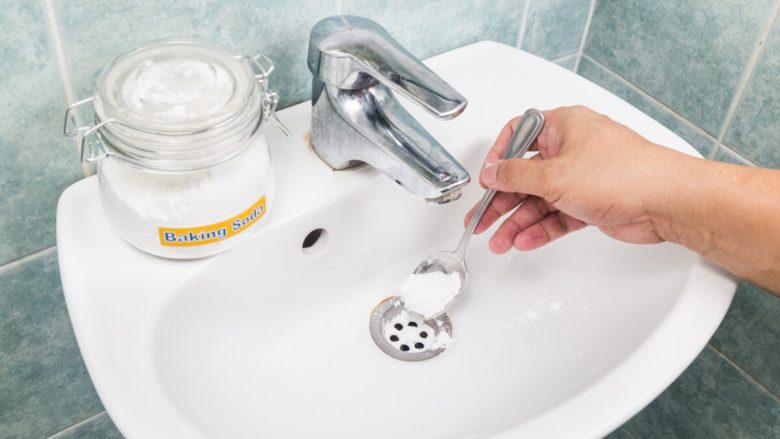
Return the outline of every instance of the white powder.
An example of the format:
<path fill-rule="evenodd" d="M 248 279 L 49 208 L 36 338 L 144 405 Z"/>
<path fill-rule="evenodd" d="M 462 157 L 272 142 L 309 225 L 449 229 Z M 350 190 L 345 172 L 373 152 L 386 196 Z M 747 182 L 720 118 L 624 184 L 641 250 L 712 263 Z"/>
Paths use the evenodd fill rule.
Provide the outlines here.
<path fill-rule="evenodd" d="M 441 331 L 438 335 L 431 349 L 447 348 L 451 343 L 454 339 L 445 331 Z"/>
<path fill-rule="evenodd" d="M 237 157 L 217 167 L 200 171 L 181 173 L 163 173 L 149 172 L 131 165 L 119 159 L 110 158 L 100 161 L 99 175 L 102 199 L 106 213 L 114 228 L 124 239 L 143 251 L 165 257 L 182 258 L 203 257 L 233 246 L 242 239 L 232 238 L 206 245 L 167 247 L 161 245 L 158 227 L 196 228 L 227 220 L 244 211 L 265 195 L 267 208 L 271 205 L 275 183 L 267 146 L 263 137 L 258 135 L 256 141 Z M 239 236 L 246 237 L 249 233 L 242 232 Z"/>
<path fill-rule="evenodd" d="M 540 315 L 537 311 L 529 310 L 524 313 L 524 315 L 525 319 L 533 321 L 539 319 Z"/>
<path fill-rule="evenodd" d="M 440 272 L 429 272 L 422 274 L 414 274 L 408 277 L 401 288 L 400 297 L 407 309 L 420 315 L 427 319 L 432 318 L 442 313 L 446 307 L 457 295 L 461 286 L 460 276 L 456 271 L 448 274 Z"/>
<path fill-rule="evenodd" d="M 554 301 L 549 304 L 549 310 L 552 312 L 558 312 L 563 306 L 564 305 L 562 301 Z"/>
<path fill-rule="evenodd" d="M 157 119 L 171 120 L 178 123 L 210 117 L 222 110 L 232 97 L 235 87 L 234 80 L 226 69 L 217 63 L 185 58 L 175 58 L 145 62 L 138 65 L 125 77 L 121 90 L 122 98 L 128 107 L 140 114 Z"/>

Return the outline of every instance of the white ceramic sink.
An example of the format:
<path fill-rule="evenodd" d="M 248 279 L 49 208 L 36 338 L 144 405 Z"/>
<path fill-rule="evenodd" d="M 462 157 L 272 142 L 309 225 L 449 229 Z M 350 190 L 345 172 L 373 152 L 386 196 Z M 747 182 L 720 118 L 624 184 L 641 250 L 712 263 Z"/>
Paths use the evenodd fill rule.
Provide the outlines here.
<path fill-rule="evenodd" d="M 735 280 L 676 245 L 634 246 L 611 240 L 589 228 L 537 251 L 496 256 L 487 251 L 487 234 L 475 238 L 467 255 L 471 278 L 466 295 L 450 310 L 455 341 L 440 357 L 413 364 L 392 359 L 374 345 L 367 326 L 372 307 L 390 294 L 426 254 L 455 247 L 464 214 L 482 194 L 473 182 L 460 201 L 444 206 L 428 205 L 370 168 L 333 173 L 305 145 L 309 122 L 308 102 L 279 112 L 294 134 L 288 139 L 272 127 L 267 133 L 279 179 L 276 203 L 269 212 L 268 226 L 236 249 L 208 260 L 181 262 L 158 259 L 136 251 L 112 233 L 99 205 L 96 179 L 89 178 L 72 186 L 62 196 L 58 210 L 58 247 L 65 296 L 83 356 L 104 405 L 120 430 L 130 438 L 387 437 L 589 437 L 605 435 L 644 407 L 679 375 L 705 345 L 726 312 L 735 290 Z M 452 121 L 439 123 L 417 108 L 409 109 L 475 177 L 492 139 L 507 120 L 530 107 L 545 108 L 584 103 L 629 126 L 654 141 L 694 155 L 695 151 L 677 136 L 626 103 L 577 75 L 526 53 L 495 43 L 481 42 L 432 58 L 428 64 L 471 101 L 464 115 Z M 305 236 L 316 227 L 326 229 L 326 235 L 306 253 L 300 247 Z"/>

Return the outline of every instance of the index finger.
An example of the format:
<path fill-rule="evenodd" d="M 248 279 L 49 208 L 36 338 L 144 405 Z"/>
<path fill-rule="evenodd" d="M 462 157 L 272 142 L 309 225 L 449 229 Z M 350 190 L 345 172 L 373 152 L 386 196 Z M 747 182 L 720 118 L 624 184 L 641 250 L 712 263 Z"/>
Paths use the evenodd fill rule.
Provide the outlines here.
<path fill-rule="evenodd" d="M 505 124 L 493 144 L 485 159 L 485 163 L 493 162 L 502 159 L 504 154 L 506 151 L 509 143 L 520 120 L 520 116 L 517 116 Z"/>
<path fill-rule="evenodd" d="M 507 122 L 497 137 L 486 158 L 484 163 L 488 163 L 503 159 L 505 153 L 519 123 L 522 117 L 523 116 L 517 116 Z M 539 149 L 535 141 L 528 150 L 532 151 Z"/>

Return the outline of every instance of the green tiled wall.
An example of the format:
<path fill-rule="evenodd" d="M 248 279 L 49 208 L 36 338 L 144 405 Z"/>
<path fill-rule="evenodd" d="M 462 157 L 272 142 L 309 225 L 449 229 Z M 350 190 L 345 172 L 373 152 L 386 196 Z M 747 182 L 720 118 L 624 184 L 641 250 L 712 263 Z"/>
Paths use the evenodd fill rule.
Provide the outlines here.
<path fill-rule="evenodd" d="M 65 307 L 55 252 L 51 249 L 24 263 L 13 263 L 0 268 L 0 365 L 0 437 L 36 438 L 59 431 L 80 420 L 99 412 L 102 408 L 83 365 Z"/>
<path fill-rule="evenodd" d="M 582 36 L 586 26 L 591 4 L 590 0 L 533 0 L 528 3 L 526 14 L 525 24 L 520 41 L 520 47 L 526 51 L 551 60 L 557 60 L 578 52 L 582 43 Z"/>
<path fill-rule="evenodd" d="M 688 1 L 598 0 L 594 9 L 577 72 L 619 96 L 662 123 L 686 140 L 705 157 L 737 164 L 780 168 L 780 0 L 692 0 Z M 745 282 L 741 282 L 734 301 L 723 322 L 705 350 L 688 370 L 648 407 L 612 435 L 616 438 L 646 438 L 663 437 L 686 438 L 780 438 L 780 298 Z"/>
<path fill-rule="evenodd" d="M 127 0 L 119 2 L 94 0 L 4 0 L 0 2 L 0 128 L 0 258 L 0 438 L 108 438 L 121 437 L 101 405 L 82 362 L 64 304 L 57 267 L 54 230 L 56 201 L 63 189 L 84 176 L 73 142 L 61 136 L 62 114 L 68 103 L 90 95 L 99 70 L 118 53 L 146 41 L 171 36 L 187 36 L 212 40 L 243 54 L 265 53 L 278 65 L 271 86 L 281 94 L 281 108 L 309 99 L 310 75 L 305 64 L 309 28 L 319 19 L 338 13 L 364 15 L 381 23 L 414 54 L 424 58 L 477 41 L 489 39 L 515 46 L 524 40 L 526 49 L 574 70 L 591 0 L 383 0 L 253 0 L 204 0 L 195 2 L 170 0 Z"/>
<path fill-rule="evenodd" d="M 56 56 L 48 31 L 43 6 L 37 2 L 21 0 L 0 1 L 0 109 L 0 150 L 2 154 L 0 161 L 0 265 L 50 246 L 54 243 L 54 206 L 61 191 L 80 177 L 81 171 L 73 145 L 63 141 L 60 133 L 61 117 L 66 101 L 57 66 Z"/>

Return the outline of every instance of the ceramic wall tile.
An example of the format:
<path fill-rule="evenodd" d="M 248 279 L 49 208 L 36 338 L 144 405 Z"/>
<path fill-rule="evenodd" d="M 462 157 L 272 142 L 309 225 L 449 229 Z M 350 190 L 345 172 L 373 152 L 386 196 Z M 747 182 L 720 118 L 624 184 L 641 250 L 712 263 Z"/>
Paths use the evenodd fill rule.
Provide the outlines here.
<path fill-rule="evenodd" d="M 646 95 L 638 91 L 618 75 L 589 60 L 584 56 L 579 65 L 578 74 L 601 86 L 631 104 L 676 133 L 694 147 L 702 156 L 706 157 L 713 147 L 715 140 L 671 111 L 665 108 Z"/>
<path fill-rule="evenodd" d="M 737 108 L 734 119 L 725 140 L 727 144 L 758 165 L 771 168 L 780 169 L 780 20 L 778 20 L 769 36 L 763 53 L 757 64 L 747 88 Z"/>
<path fill-rule="evenodd" d="M 29 260 L 0 268 L 0 438 L 41 438 L 56 433 L 103 410 L 83 363 L 70 323 L 61 287 L 56 252 L 50 251 Z"/>
<path fill-rule="evenodd" d="M 685 1 L 605 0 L 597 2 L 585 47 L 585 53 L 714 136 L 718 135 L 747 63 L 765 25 L 774 0 L 757 0 L 747 3 L 743 0 L 697 0 Z"/>
<path fill-rule="evenodd" d="M 61 134 L 64 110 L 67 106 L 43 7 L 38 1 L 9 0 L 0 3 L 0 111 L 0 150 L 2 154 L 0 161 L 0 265 L 53 245 L 55 241 L 55 218 L 56 202 L 63 189 L 83 176 L 77 157 L 74 143 Z"/>
<path fill-rule="evenodd" d="M 343 0 L 342 13 L 363 16 L 379 22 L 399 42 L 417 57 L 424 58 L 481 40 L 492 40 L 514 46 L 517 41 L 525 0 L 501 0 L 486 2 L 481 1 L 447 0 L 397 0 L 393 1 L 377 0 Z"/>
<path fill-rule="evenodd" d="M 591 0 L 527 0 L 529 3 L 521 49 L 548 59 L 553 60 L 579 51 L 591 4 Z"/>

